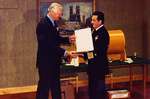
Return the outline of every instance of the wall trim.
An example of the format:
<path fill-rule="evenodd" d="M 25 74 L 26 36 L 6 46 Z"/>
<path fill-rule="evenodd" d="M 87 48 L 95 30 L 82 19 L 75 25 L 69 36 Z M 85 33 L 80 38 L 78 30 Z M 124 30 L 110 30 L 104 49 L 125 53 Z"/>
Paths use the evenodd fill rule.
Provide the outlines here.
<path fill-rule="evenodd" d="M 32 85 L 30 86 L 16 87 L 2 88 L 0 88 L 0 95 L 15 94 L 25 93 L 30 92 L 36 92 L 37 86 L 38 85 Z M 114 84 L 115 83 L 128 82 L 129 80 L 129 76 L 122 76 L 118 77 L 113 77 L 112 79 Z M 88 82 L 87 84 L 87 80 L 79 80 L 78 84 L 80 88 L 81 87 L 87 86 Z M 133 77 L 133 81 L 143 80 L 142 79 L 143 76 L 141 75 L 134 75 Z M 110 78 L 106 78 L 106 83 L 108 84 L 112 83 L 111 82 Z M 75 84 L 75 82 L 72 82 L 72 84 Z M 148 82 L 150 79 L 150 78 L 148 78 Z"/>

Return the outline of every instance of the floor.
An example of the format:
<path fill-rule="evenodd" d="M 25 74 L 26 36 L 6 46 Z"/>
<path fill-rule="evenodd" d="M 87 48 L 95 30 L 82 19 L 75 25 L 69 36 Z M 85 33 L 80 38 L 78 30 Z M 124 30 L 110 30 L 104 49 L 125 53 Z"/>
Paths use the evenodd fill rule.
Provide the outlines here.
<path fill-rule="evenodd" d="M 150 91 L 150 83 L 148 84 L 147 85 L 146 91 L 145 98 L 144 97 L 144 92 L 143 85 L 142 81 L 137 81 L 139 82 L 134 82 L 133 84 L 133 88 L 131 92 L 130 90 L 131 94 L 131 98 L 130 99 L 150 99 L 150 93 L 149 95 Z M 84 88 L 81 88 L 80 87 L 79 92 L 76 99 L 88 99 L 87 92 L 87 87 L 82 87 Z M 128 89 L 129 91 L 129 84 L 127 83 L 118 83 L 120 84 L 115 84 L 114 87 L 116 89 Z"/>
<path fill-rule="evenodd" d="M 144 99 L 143 89 L 142 82 L 143 81 L 137 81 L 139 82 L 134 82 L 133 84 L 133 88 L 131 92 L 131 99 Z M 6 95 L 0 96 L 0 99 L 35 99 L 35 93 L 25 93 L 23 94 L 10 95 Z M 87 87 L 81 87 L 80 89 L 79 87 L 79 91 L 77 95 L 76 94 L 76 99 L 88 99 L 87 91 Z M 115 83 L 114 88 L 122 88 L 129 89 L 129 84 L 127 83 L 118 83 L 120 84 L 116 84 Z M 150 91 L 150 83 L 148 84 L 147 85 L 146 91 L 146 95 L 145 99 L 150 99 L 150 93 L 149 95 Z"/>

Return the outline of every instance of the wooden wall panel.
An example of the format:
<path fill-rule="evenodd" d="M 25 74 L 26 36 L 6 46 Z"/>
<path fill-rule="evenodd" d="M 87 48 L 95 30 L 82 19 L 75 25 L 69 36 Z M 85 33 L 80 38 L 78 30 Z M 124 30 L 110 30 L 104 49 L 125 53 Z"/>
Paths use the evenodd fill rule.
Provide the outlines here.
<path fill-rule="evenodd" d="M 37 44 L 35 32 L 37 15 L 36 14 L 36 6 L 37 0 L 0 0 L 0 82 L 0 87 L 1 87 L 23 86 L 36 84 L 38 79 L 37 72 L 35 65 L 36 58 Z M 126 38 L 127 55 L 133 55 L 133 52 L 136 51 L 138 56 L 139 54 L 141 57 L 144 53 L 145 49 L 147 49 L 147 57 L 150 57 L 150 38 L 149 40 L 150 34 L 150 20 L 149 16 L 150 10 L 149 6 L 150 2 L 149 0 L 123 0 L 125 1 L 119 0 L 96 0 L 96 10 L 100 10 L 104 12 L 106 17 L 105 23 L 107 28 L 110 30 L 111 29 L 121 29 L 124 31 Z M 143 24 L 146 24 L 146 31 L 144 27 L 143 29 Z M 143 44 L 145 44 L 146 42 L 146 44 L 143 49 Z M 147 39 L 145 43 L 145 38 L 147 38 Z M 140 70 L 135 69 L 138 71 Z"/>
<path fill-rule="evenodd" d="M 18 8 L 18 0 L 0 0 L 0 9 L 14 9 Z"/>
<path fill-rule="evenodd" d="M 0 70 L 1 70 L 0 74 L 0 78 L 1 84 L 0 82 L 0 87 L 1 87 L 22 86 L 35 84 L 37 80 L 36 72 L 35 60 L 36 62 L 36 39 L 35 35 L 36 19 L 36 1 L 26 0 L 19 0 L 21 1 L 15 0 L 4 0 L 0 2 L 3 4 L 7 3 L 8 4 L 9 8 L 7 10 L 5 7 L 0 9 Z M 19 4 L 17 9 L 16 4 Z M 9 6 L 11 3 L 13 5 Z"/>
<path fill-rule="evenodd" d="M 146 49 L 144 50 L 148 52 L 145 52 L 145 56 L 149 58 L 150 60 L 150 38 L 149 40 L 150 36 L 150 16 L 149 18 L 150 14 L 150 9 L 149 4 L 150 6 L 150 1 L 149 0 L 145 0 L 145 5 L 144 3 L 145 11 L 144 9 L 145 15 L 144 13 L 145 16 L 144 25 L 145 23 L 144 28 L 145 33 L 146 31 L 145 36 L 145 44 L 146 42 L 145 47 Z"/>
<path fill-rule="evenodd" d="M 143 29 L 142 29 L 144 17 L 144 11 L 143 13 L 144 7 L 143 8 L 144 1 L 142 0 L 137 1 L 135 0 L 123 0 L 125 1 L 117 0 L 103 0 L 99 1 L 97 0 L 96 3 L 96 9 L 104 12 L 105 14 L 105 24 L 109 30 L 114 29 L 122 29 L 124 31 L 126 39 L 126 45 L 127 55 L 133 55 L 134 52 L 137 52 L 137 56 L 138 55 L 142 56 L 143 54 L 143 45 L 142 47 L 143 41 Z"/>

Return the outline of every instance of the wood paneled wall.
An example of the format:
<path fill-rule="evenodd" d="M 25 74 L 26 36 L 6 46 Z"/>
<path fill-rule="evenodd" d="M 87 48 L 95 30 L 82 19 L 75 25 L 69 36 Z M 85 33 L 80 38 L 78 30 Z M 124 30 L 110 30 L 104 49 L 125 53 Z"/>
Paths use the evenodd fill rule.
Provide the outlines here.
<path fill-rule="evenodd" d="M 36 5 L 38 0 L 1 0 L 0 3 L 0 82 L 0 87 L 24 86 L 36 84 L 38 79 L 36 67 L 35 66 L 37 45 L 35 31 L 37 16 L 36 11 L 37 13 Z M 150 2 L 149 0 L 123 0 L 125 1 L 119 0 L 96 0 L 96 10 L 100 10 L 104 12 L 106 17 L 105 23 L 107 28 L 110 30 L 113 29 L 121 29 L 124 31 L 126 38 L 126 45 L 127 55 L 133 55 L 133 52 L 137 51 L 137 55 L 150 57 L 150 39 L 149 41 L 150 33 L 150 17 L 149 19 L 150 10 L 149 6 Z"/>
<path fill-rule="evenodd" d="M 36 82 L 37 77 L 36 74 L 35 60 L 36 54 L 36 39 L 35 35 L 36 17 L 36 1 L 30 0 L 13 0 L 13 4 L 11 1 L 7 0 L 3 0 L 0 4 L 0 82 L 0 87 L 22 86 L 27 85 L 31 85 Z"/>
<path fill-rule="evenodd" d="M 135 0 L 126 0 L 122 1 L 118 0 L 103 0 L 99 1 L 97 0 L 96 5 L 96 9 L 104 12 L 105 14 L 105 24 L 109 30 L 114 29 L 122 29 L 124 31 L 126 39 L 126 45 L 127 55 L 133 55 L 134 52 L 138 52 L 136 53 L 141 56 L 143 55 L 143 29 L 144 11 L 144 2 L 143 0 L 139 0 L 138 2 Z"/>

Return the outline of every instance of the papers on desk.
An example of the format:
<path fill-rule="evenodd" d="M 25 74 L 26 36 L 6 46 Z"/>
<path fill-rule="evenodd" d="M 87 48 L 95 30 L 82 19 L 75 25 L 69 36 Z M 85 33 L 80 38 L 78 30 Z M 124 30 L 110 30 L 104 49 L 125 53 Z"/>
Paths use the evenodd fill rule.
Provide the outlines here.
<path fill-rule="evenodd" d="M 91 28 L 85 28 L 83 29 L 75 30 L 76 42 L 76 49 L 77 47 L 76 51 L 79 52 L 86 52 L 93 51 L 94 50 L 92 36 Z"/>
<path fill-rule="evenodd" d="M 79 57 L 75 58 L 72 58 L 70 63 L 65 65 L 68 66 L 79 66 Z"/>
<path fill-rule="evenodd" d="M 130 63 L 128 64 L 133 63 L 133 60 L 130 58 L 128 58 L 123 62 Z"/>

